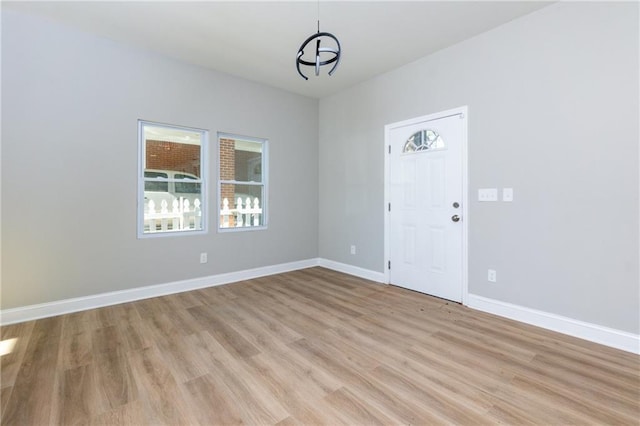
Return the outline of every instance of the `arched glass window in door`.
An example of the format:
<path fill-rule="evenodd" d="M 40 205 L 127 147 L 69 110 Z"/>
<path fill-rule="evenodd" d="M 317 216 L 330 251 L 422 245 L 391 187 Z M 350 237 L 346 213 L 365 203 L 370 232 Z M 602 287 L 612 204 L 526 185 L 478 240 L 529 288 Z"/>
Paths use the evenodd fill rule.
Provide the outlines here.
<path fill-rule="evenodd" d="M 446 147 L 443 139 L 436 131 L 429 129 L 425 129 L 417 132 L 408 138 L 403 147 L 403 153 L 409 153 L 418 151 L 422 151 L 439 149 L 443 149 Z"/>

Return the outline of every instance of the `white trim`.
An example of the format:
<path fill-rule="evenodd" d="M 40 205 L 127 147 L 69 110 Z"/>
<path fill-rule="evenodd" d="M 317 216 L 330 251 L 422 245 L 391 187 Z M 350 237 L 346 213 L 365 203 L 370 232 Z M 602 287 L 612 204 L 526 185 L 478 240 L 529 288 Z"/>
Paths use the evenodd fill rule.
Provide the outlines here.
<path fill-rule="evenodd" d="M 640 335 L 630 333 L 545 312 L 468 293 L 467 301 L 468 307 L 503 317 L 583 339 L 640 355 Z"/>
<path fill-rule="evenodd" d="M 467 306 L 468 300 L 468 242 L 470 215 L 470 201 L 468 187 L 468 106 L 461 107 L 463 124 L 462 127 L 462 212 L 462 275 L 462 304 Z"/>
<path fill-rule="evenodd" d="M 461 154 L 462 158 L 462 204 L 461 208 L 462 222 L 462 292 L 461 303 L 467 305 L 468 291 L 468 235 L 470 215 L 468 185 L 468 106 L 461 107 L 385 125 L 384 150 L 384 228 L 384 258 L 383 269 L 384 283 L 390 283 L 390 273 L 387 263 L 390 258 L 390 220 L 388 208 L 390 194 L 389 179 L 390 168 L 389 161 L 390 131 L 393 129 L 407 126 L 427 121 L 431 121 L 460 114 L 463 121 L 462 126 Z"/>
<path fill-rule="evenodd" d="M 311 267 L 318 266 L 319 260 L 316 258 L 280 264 L 192 279 L 99 294 L 51 302 L 4 310 L 0 310 L 0 324 L 5 325 L 91 309 L 155 297 L 219 285 L 287 272 Z"/>
<path fill-rule="evenodd" d="M 391 155 L 390 135 L 391 125 L 385 125 L 384 130 L 384 192 L 383 196 L 384 204 L 383 208 L 384 210 L 383 255 L 384 255 L 383 264 L 384 283 L 389 284 L 390 282 L 390 273 L 388 265 L 390 261 L 390 219 L 389 214 L 390 192 L 390 153 Z"/>
<path fill-rule="evenodd" d="M 227 233 L 264 230 L 268 229 L 268 211 L 269 149 L 269 139 L 256 137 L 246 136 L 218 131 L 217 135 L 215 148 L 216 154 L 216 162 L 215 166 L 217 171 L 217 193 L 216 197 L 217 201 L 215 226 L 218 233 Z M 262 197 L 260 204 L 262 211 L 261 217 L 262 225 L 254 227 L 250 226 L 223 228 L 221 226 L 221 220 L 220 209 L 222 205 L 221 190 L 223 184 L 258 186 L 262 187 Z M 262 177 L 260 182 L 249 181 L 221 180 L 220 140 L 223 138 L 241 141 L 253 142 L 262 144 L 261 151 Z"/>
<path fill-rule="evenodd" d="M 319 266 L 336 271 L 355 276 L 365 279 L 380 283 L 386 283 L 385 278 L 385 274 L 383 273 L 370 270 L 351 265 L 346 264 L 326 259 L 320 258 L 318 262 L 318 266 Z"/>
<path fill-rule="evenodd" d="M 310 259 L 186 280 L 94 295 L 4 310 L 0 310 L 0 326 L 107 306 L 214 286 L 318 266 L 355 276 L 380 283 L 385 283 L 385 273 L 378 272 L 322 258 Z M 472 294 L 467 294 L 467 306 L 475 309 L 601 344 L 633 353 L 640 354 L 640 336 L 630 333 L 496 300 Z"/>
<path fill-rule="evenodd" d="M 199 128 L 176 125 L 138 119 L 138 152 L 137 205 L 137 238 L 140 239 L 194 235 L 204 235 L 208 233 L 209 202 L 208 193 L 209 171 L 209 130 Z M 201 229 L 197 230 L 185 230 L 166 232 L 144 232 L 144 190 L 146 181 L 144 176 L 145 168 L 147 143 L 144 137 L 144 128 L 147 126 L 161 127 L 180 130 L 197 133 L 201 133 L 200 150 L 200 180 L 201 190 L 200 195 L 202 216 L 201 217 Z"/>

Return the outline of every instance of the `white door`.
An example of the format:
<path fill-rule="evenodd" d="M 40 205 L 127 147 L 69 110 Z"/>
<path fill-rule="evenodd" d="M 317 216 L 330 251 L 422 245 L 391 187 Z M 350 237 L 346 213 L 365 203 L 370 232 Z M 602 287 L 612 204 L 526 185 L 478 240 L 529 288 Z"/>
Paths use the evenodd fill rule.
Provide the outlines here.
<path fill-rule="evenodd" d="M 462 113 L 432 119 L 418 119 L 387 126 L 387 141 L 389 145 L 389 234 L 389 277 L 392 284 L 458 302 L 462 301 L 463 198 L 462 148 L 464 119 Z"/>

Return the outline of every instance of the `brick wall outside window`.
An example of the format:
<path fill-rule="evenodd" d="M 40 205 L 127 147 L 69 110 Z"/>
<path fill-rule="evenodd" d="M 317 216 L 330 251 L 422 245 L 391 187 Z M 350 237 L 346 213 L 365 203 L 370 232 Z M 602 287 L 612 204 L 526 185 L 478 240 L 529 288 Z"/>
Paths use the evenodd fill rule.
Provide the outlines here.
<path fill-rule="evenodd" d="M 180 171 L 200 176 L 200 146 L 181 143 L 147 140 L 146 143 L 146 169 L 153 169 Z"/>
<path fill-rule="evenodd" d="M 235 141 L 231 139 L 223 139 L 221 138 L 219 142 L 220 146 L 220 180 L 235 180 Z M 229 208 L 235 208 L 235 200 L 234 198 L 235 192 L 231 186 L 227 185 L 223 185 L 220 197 L 221 202 L 226 197 L 229 201 Z"/>

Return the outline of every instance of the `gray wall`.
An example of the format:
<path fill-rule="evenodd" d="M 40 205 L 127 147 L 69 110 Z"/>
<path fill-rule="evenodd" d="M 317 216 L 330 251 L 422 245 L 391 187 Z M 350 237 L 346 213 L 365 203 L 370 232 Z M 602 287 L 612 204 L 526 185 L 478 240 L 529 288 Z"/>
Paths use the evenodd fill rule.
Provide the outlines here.
<path fill-rule="evenodd" d="M 72 30 L 41 19 L 2 10 L 2 309 L 192 278 L 317 257 L 318 253 L 318 101 L 173 61 L 156 54 L 123 46 L 113 41 Z M 211 130 L 210 168 L 215 178 L 215 140 L 217 130 L 270 139 L 269 229 L 265 231 L 217 234 L 212 209 L 209 216 L 211 230 L 207 235 L 137 240 L 136 235 L 136 182 L 138 158 L 137 125 L 138 118 Z M 208 251 L 209 263 L 199 265 L 199 252 Z M 303 212 L 290 208 L 291 202 L 305 207 Z"/>
<path fill-rule="evenodd" d="M 383 150 L 385 124 L 461 106 L 469 105 L 469 293 L 638 334 L 639 330 L 639 152 L 639 36 L 637 3 L 570 3 L 557 4 L 320 101 L 320 257 L 380 272 L 384 271 Z M 514 187 L 514 203 L 477 203 L 478 187 Z M 487 268 L 497 269 L 498 283 L 487 283 Z M 357 244 L 358 254 L 349 255 L 349 245 Z"/>

